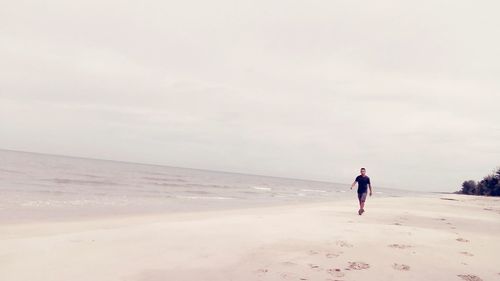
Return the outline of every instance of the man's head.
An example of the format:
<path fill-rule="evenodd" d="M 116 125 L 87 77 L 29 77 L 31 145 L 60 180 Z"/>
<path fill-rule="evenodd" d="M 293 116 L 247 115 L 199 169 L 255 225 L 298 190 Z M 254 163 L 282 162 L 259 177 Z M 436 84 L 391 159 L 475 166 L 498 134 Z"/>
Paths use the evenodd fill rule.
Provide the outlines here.
<path fill-rule="evenodd" d="M 364 176 L 366 173 L 366 169 L 365 168 L 361 168 L 360 172 L 362 173 L 360 174 Z"/>

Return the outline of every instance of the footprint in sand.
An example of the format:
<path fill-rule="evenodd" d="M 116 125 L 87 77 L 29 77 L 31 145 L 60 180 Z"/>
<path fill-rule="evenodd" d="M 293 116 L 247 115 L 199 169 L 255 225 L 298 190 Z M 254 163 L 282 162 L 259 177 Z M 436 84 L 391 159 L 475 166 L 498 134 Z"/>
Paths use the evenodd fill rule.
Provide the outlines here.
<path fill-rule="evenodd" d="M 342 271 L 341 273 L 341 269 L 337 268 L 331 268 L 327 270 L 327 274 L 328 273 L 335 277 L 344 277 L 345 275 Z"/>
<path fill-rule="evenodd" d="M 349 262 L 349 265 L 347 269 L 351 270 L 362 270 L 367 269 L 371 266 L 369 264 L 362 262 Z"/>
<path fill-rule="evenodd" d="M 394 263 L 392 267 L 393 267 L 393 269 L 401 271 L 408 271 L 410 270 L 410 266 L 409 265 L 401 264 Z"/>
<path fill-rule="evenodd" d="M 392 224 L 396 225 L 401 226 L 402 224 L 398 222 Z"/>
<path fill-rule="evenodd" d="M 299 277 L 295 274 L 291 273 L 281 273 L 280 275 L 282 279 L 289 280 L 297 280 L 298 278 Z"/>
<path fill-rule="evenodd" d="M 341 247 L 345 247 L 349 248 L 353 247 L 353 245 L 348 243 L 344 241 L 337 241 L 336 244 Z"/>
<path fill-rule="evenodd" d="M 341 252 L 329 252 L 325 254 L 326 258 L 334 258 L 339 256 L 343 253 Z"/>
<path fill-rule="evenodd" d="M 477 276 L 468 274 L 469 275 L 457 275 L 457 276 L 466 281 L 483 281 L 482 279 Z"/>
<path fill-rule="evenodd" d="M 469 240 L 462 238 L 457 238 L 456 241 L 462 242 L 466 243 L 470 241 Z"/>
<path fill-rule="evenodd" d="M 318 251 L 310 250 L 309 253 L 311 255 L 316 255 L 320 253 Z"/>
<path fill-rule="evenodd" d="M 260 276 L 265 275 L 268 271 L 269 273 L 269 270 L 265 268 L 260 269 L 256 270 L 256 273 Z"/>
<path fill-rule="evenodd" d="M 402 249 L 410 248 L 412 247 L 411 245 L 397 244 L 391 244 L 387 246 L 393 248 Z"/>
<path fill-rule="evenodd" d="M 324 270 L 318 265 L 314 264 L 309 264 L 310 268 L 316 270 L 316 271 L 320 271 Z"/>
<path fill-rule="evenodd" d="M 473 254 L 465 251 L 463 251 L 459 253 L 467 256 L 475 256 Z"/>

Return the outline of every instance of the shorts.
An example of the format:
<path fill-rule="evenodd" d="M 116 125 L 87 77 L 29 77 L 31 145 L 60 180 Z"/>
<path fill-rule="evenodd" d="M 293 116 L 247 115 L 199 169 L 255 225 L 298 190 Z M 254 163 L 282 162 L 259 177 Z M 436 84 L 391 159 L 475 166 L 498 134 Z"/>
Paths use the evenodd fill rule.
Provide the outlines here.
<path fill-rule="evenodd" d="M 365 193 L 358 193 L 358 198 L 360 202 L 364 202 L 366 201 L 367 193 L 368 192 L 363 192 Z"/>

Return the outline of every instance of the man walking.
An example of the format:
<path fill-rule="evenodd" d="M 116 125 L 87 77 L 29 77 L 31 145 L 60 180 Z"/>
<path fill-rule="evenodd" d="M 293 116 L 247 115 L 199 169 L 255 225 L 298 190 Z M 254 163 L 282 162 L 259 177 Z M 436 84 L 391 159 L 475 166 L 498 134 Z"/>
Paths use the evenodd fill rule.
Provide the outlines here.
<path fill-rule="evenodd" d="M 366 175 L 366 169 L 362 167 L 360 171 L 361 175 L 357 176 L 355 180 L 351 186 L 351 190 L 355 185 L 357 181 L 358 185 L 358 190 L 357 190 L 360 207 L 358 214 L 361 215 L 364 211 L 364 205 L 366 200 L 367 194 L 367 187 L 369 187 L 369 195 L 372 196 L 372 187 L 370 182 L 370 178 Z"/>

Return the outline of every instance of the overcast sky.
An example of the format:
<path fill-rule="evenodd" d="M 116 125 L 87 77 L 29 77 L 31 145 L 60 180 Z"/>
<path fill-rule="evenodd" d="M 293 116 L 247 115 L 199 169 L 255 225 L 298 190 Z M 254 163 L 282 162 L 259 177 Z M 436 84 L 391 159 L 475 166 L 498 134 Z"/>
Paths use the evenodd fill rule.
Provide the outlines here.
<path fill-rule="evenodd" d="M 269 1 L 214 0 L 210 1 L 125 1 L 110 0 L 64 1 L 0 1 L 0 148 L 276 176 L 350 183 L 363 165 L 375 186 L 423 190 L 456 191 L 466 179 L 479 180 L 500 164 L 500 1 L 352 1 Z"/>

